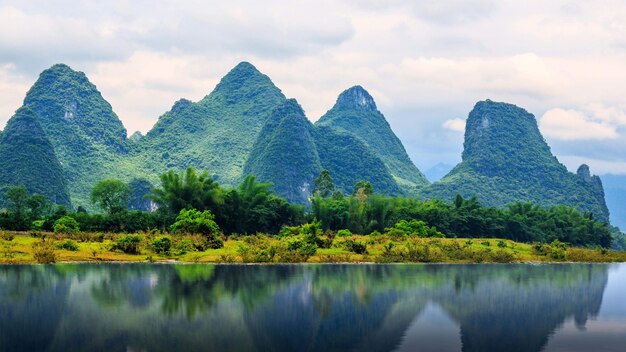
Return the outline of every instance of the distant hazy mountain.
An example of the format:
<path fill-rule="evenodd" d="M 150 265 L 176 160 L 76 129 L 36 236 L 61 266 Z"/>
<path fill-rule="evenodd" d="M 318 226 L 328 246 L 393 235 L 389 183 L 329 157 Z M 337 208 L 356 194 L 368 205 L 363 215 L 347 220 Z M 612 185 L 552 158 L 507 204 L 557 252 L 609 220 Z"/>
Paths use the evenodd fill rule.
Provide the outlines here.
<path fill-rule="evenodd" d="M 610 218 L 613 225 L 617 226 L 624 232 L 626 232 L 626 175 L 609 175 L 602 175 L 601 178 L 604 186 L 606 202 L 610 212 Z"/>
<path fill-rule="evenodd" d="M 423 191 L 422 195 L 431 198 L 450 200 L 458 193 L 466 197 L 476 196 L 485 205 L 502 206 L 515 201 L 530 201 L 545 205 L 565 204 L 579 207 L 581 210 L 593 212 L 600 219 L 608 221 L 608 210 L 605 203 L 602 184 L 599 178 L 591 175 L 587 166 L 583 164 L 577 174 L 570 173 L 551 152 L 549 147 L 540 133 L 534 116 L 523 109 L 514 105 L 486 100 L 477 103 L 467 119 L 462 160 L 449 174 Z"/>
<path fill-rule="evenodd" d="M 330 110 L 316 122 L 316 126 L 333 128 L 348 133 L 362 140 L 383 162 L 401 189 L 408 194 L 414 194 L 417 188 L 427 185 L 428 181 L 409 158 L 404 147 L 389 125 L 382 113 L 378 111 L 375 102 L 368 92 L 360 86 L 355 86 L 346 90 L 340 94 L 334 107 Z"/>
<path fill-rule="evenodd" d="M 5 187 L 12 186 L 25 186 L 30 193 L 38 193 L 46 196 L 55 203 L 70 206 L 71 204 L 64 175 L 51 143 L 40 125 L 34 112 L 26 107 L 21 107 L 8 122 L 4 131 L 0 136 L 0 193 L 4 193 Z"/>
<path fill-rule="evenodd" d="M 446 175 L 453 169 L 454 165 L 447 164 L 443 163 L 438 163 L 424 172 L 425 175 L 430 182 L 434 182 L 438 181 Z"/>

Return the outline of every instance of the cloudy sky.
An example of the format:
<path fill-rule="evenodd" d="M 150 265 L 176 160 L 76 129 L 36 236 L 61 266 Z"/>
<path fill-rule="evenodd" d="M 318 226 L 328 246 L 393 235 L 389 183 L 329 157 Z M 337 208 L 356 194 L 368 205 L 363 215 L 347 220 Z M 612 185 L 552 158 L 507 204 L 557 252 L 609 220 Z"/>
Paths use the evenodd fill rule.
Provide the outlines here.
<path fill-rule="evenodd" d="M 571 169 L 586 161 L 595 173 L 626 174 L 626 4 L 622 1 L 505 1 L 474 0 L 404 1 L 396 0 L 308 1 L 190 1 L 0 1 L 0 125 L 2 129 L 42 70 L 60 61 L 86 73 L 111 104 L 130 132 L 149 130 L 159 116 L 181 97 L 197 101 L 210 92 L 222 76 L 240 61 L 249 61 L 270 77 L 286 95 L 297 99 L 313 122 L 331 107 L 341 90 L 360 83 L 371 93 L 419 168 L 426 170 L 439 162 L 453 164 L 461 160 L 464 120 L 476 101 L 485 99 L 512 102 L 536 115 L 543 133 L 559 159 Z"/>

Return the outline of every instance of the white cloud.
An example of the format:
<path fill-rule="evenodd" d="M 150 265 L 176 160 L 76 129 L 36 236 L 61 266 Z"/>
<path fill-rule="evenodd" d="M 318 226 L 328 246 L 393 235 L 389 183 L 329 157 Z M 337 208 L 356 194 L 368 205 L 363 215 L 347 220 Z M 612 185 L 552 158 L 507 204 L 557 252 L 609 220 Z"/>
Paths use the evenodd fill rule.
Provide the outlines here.
<path fill-rule="evenodd" d="M 565 155 L 558 158 L 570 171 L 575 172 L 581 164 L 587 164 L 590 168 L 591 173 L 599 175 L 610 174 L 626 174 L 626 161 L 622 160 L 610 160 L 596 159 L 572 155 Z"/>
<path fill-rule="evenodd" d="M 545 136 L 562 140 L 592 140 L 615 139 L 620 138 L 617 129 L 624 114 L 615 108 L 607 108 L 600 106 L 594 111 L 581 111 L 570 109 L 553 108 L 547 111 L 542 117 L 539 125 L 542 132 Z"/>
<path fill-rule="evenodd" d="M 466 120 L 457 118 L 453 119 L 450 119 L 445 121 L 442 126 L 446 129 L 457 132 L 464 132 L 465 130 Z"/>
<path fill-rule="evenodd" d="M 544 125 L 562 155 L 590 156 L 591 149 L 618 157 L 626 146 L 624 93 L 626 89 L 626 32 L 624 25 L 626 3 L 618 1 L 599 2 L 487 0 L 420 2 L 407 0 L 359 1 L 310 0 L 291 2 L 284 0 L 251 1 L 162 0 L 158 2 L 113 0 L 102 2 L 0 0 L 0 94 L 0 126 L 18 109 L 26 92 L 42 70 L 60 61 L 86 73 L 110 102 L 131 133 L 137 129 L 145 132 L 181 96 L 196 101 L 212 90 L 218 79 L 241 60 L 249 61 L 266 73 L 287 96 L 297 98 L 311 119 L 316 119 L 330 108 L 342 89 L 361 83 L 372 95 L 417 164 L 457 161 L 462 147 L 461 133 L 442 133 L 448 129 L 461 131 L 459 119 L 448 120 L 450 116 L 465 116 L 477 100 L 489 99 L 514 103 L 541 117 L 549 109 Z M 566 143 L 583 137 L 593 139 L 593 148 L 581 148 L 579 143 Z"/>

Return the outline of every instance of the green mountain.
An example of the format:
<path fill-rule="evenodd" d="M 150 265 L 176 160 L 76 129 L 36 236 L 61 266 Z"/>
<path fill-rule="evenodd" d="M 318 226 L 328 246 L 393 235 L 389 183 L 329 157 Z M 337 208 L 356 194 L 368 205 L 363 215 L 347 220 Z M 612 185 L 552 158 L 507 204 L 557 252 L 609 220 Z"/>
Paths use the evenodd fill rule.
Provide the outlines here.
<path fill-rule="evenodd" d="M 329 111 L 316 122 L 316 126 L 328 126 L 352 135 L 358 138 L 373 152 L 381 159 L 396 182 L 405 193 L 414 195 L 416 188 L 425 187 L 428 183 L 426 178 L 411 161 L 402 144 L 390 127 L 382 113 L 378 111 L 375 102 L 368 92 L 360 86 L 355 86 L 346 90 L 340 94 L 333 108 Z"/>
<path fill-rule="evenodd" d="M 82 72 L 78 72 L 63 64 L 57 64 L 42 72 L 24 99 L 24 105 L 34 112 L 42 128 L 52 144 L 63 170 L 74 205 L 87 205 L 88 194 L 95 183 L 103 178 L 119 176 L 122 172 L 119 168 L 111 166 L 118 164 L 119 156 L 127 153 L 126 130 L 108 102 Z"/>
<path fill-rule="evenodd" d="M 243 62 L 235 67 L 221 80 L 212 93 L 196 103 L 183 99 L 176 102 L 170 111 L 161 116 L 156 124 L 148 134 L 136 142 L 139 150 L 138 155 L 145 161 L 152 172 L 161 173 L 168 169 L 181 169 L 192 167 L 210 172 L 221 184 L 235 186 L 242 178 L 244 165 L 262 128 L 274 110 L 286 102 L 286 98 L 267 76 L 261 73 L 251 63 Z"/>
<path fill-rule="evenodd" d="M 370 182 L 377 193 L 393 195 L 402 193 L 400 188 L 380 157 L 359 138 L 346 132 L 325 126 L 316 126 L 315 140 L 320 161 L 324 169 L 329 171 L 336 186 L 345 194 L 352 194 L 355 183 L 362 180 Z"/>
<path fill-rule="evenodd" d="M 570 173 L 555 157 L 539 131 L 535 117 L 525 110 L 514 105 L 486 100 L 477 103 L 467 119 L 462 162 L 455 167 L 444 178 L 421 191 L 423 197 L 451 200 L 458 194 L 467 197 L 476 196 L 484 205 L 501 206 L 517 201 L 530 201 L 545 205 L 565 204 L 578 207 L 582 210 L 592 212 L 601 220 L 608 221 L 608 210 L 604 201 L 604 194 L 599 177 L 589 175 L 589 168 L 583 165 L 576 174 Z"/>
<path fill-rule="evenodd" d="M 28 108 L 22 107 L 16 111 L 15 115 L 9 120 L 4 131 L 0 136 L 0 190 L 8 186 L 25 186 L 31 194 L 37 193 L 45 195 L 54 203 L 71 206 L 70 198 L 62 169 L 51 143 L 39 122 L 34 112 Z"/>
<path fill-rule="evenodd" d="M 260 182 L 272 182 L 274 190 L 280 195 L 292 202 L 305 203 L 310 195 L 314 179 L 318 176 L 321 171 L 320 161 L 314 139 L 315 133 L 313 126 L 304 114 L 303 110 L 294 99 L 289 99 L 281 106 L 274 110 L 272 114 L 261 131 L 258 138 L 253 147 L 243 171 L 245 175 L 255 175 Z"/>

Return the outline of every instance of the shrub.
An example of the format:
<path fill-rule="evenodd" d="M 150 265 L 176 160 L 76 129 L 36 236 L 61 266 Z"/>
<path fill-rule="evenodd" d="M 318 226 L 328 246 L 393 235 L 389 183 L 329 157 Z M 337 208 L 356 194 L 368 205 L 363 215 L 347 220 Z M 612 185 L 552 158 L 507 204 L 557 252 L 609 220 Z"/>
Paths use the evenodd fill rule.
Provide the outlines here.
<path fill-rule="evenodd" d="M 505 240 L 498 240 L 497 245 L 500 248 L 506 248 L 507 246 L 507 244 Z"/>
<path fill-rule="evenodd" d="M 423 221 L 413 219 L 409 221 L 405 220 L 400 220 L 397 224 L 396 222 L 395 228 L 402 231 L 408 235 L 422 237 L 436 237 L 441 238 L 446 237 L 441 233 L 434 227 L 430 227 Z"/>
<path fill-rule="evenodd" d="M 349 230 L 345 229 L 338 230 L 336 236 L 341 237 L 347 237 L 352 235 L 352 234 Z"/>
<path fill-rule="evenodd" d="M 155 253 L 160 254 L 169 254 L 170 250 L 172 246 L 172 241 L 170 237 L 166 236 L 162 236 L 156 238 L 152 240 L 152 248 Z"/>
<path fill-rule="evenodd" d="M 389 228 L 385 229 L 385 236 L 395 240 L 400 240 L 405 238 L 406 237 L 406 233 L 403 230 L 395 228 Z"/>
<path fill-rule="evenodd" d="M 138 235 L 127 235 L 122 237 L 113 245 L 112 250 L 119 250 L 127 254 L 140 254 L 139 246 L 142 238 Z"/>
<path fill-rule="evenodd" d="M 197 248 L 195 244 L 191 239 L 185 239 L 181 239 L 180 240 L 173 243 L 172 248 L 174 255 L 183 255 L 189 252 L 192 252 L 197 250 Z"/>
<path fill-rule="evenodd" d="M 77 221 L 73 218 L 69 216 L 63 216 L 54 222 L 53 229 L 55 233 L 64 234 L 71 234 L 79 232 L 79 225 Z"/>
<path fill-rule="evenodd" d="M 561 260 L 565 259 L 568 247 L 567 244 L 562 242 L 558 240 L 554 240 L 549 246 L 549 251 L 548 256 L 553 259 L 560 260 Z"/>
<path fill-rule="evenodd" d="M 514 262 L 515 258 L 513 254 L 505 250 L 498 250 L 491 252 L 491 258 L 493 262 L 500 263 L 509 263 Z"/>
<path fill-rule="evenodd" d="M 176 219 L 176 221 L 170 228 L 172 232 L 186 234 L 201 234 L 205 239 L 203 245 L 204 248 L 210 248 L 215 249 L 223 247 L 223 241 L 219 236 L 219 228 L 214 219 L 214 215 L 208 210 L 200 212 L 200 211 L 193 209 L 182 209 Z"/>
<path fill-rule="evenodd" d="M 6 241 L 13 241 L 13 240 L 15 237 L 16 236 L 12 233 L 6 232 L 0 232 L 0 238 Z"/>
<path fill-rule="evenodd" d="M 214 220 L 214 215 L 208 210 L 203 211 L 201 212 L 195 209 L 182 209 L 176 219 L 174 224 L 170 226 L 171 231 L 176 233 L 189 234 L 217 235 L 219 231 L 219 227 Z"/>
<path fill-rule="evenodd" d="M 306 262 L 311 256 L 315 255 L 317 248 L 314 243 L 310 243 L 300 238 L 291 238 L 281 242 L 275 249 L 275 254 L 281 262 Z"/>
<path fill-rule="evenodd" d="M 31 229 L 33 230 L 42 231 L 44 230 L 45 220 L 36 220 L 32 222 Z"/>
<path fill-rule="evenodd" d="M 406 245 L 407 249 L 406 255 L 408 260 L 412 262 L 441 262 L 443 259 L 443 255 L 442 251 L 438 248 L 418 241 L 408 241 Z"/>
<path fill-rule="evenodd" d="M 34 258 L 38 263 L 43 264 L 48 264 L 56 262 L 56 255 L 54 252 L 53 247 L 51 242 L 43 240 L 36 242 L 32 245 Z"/>
<path fill-rule="evenodd" d="M 343 242 L 343 246 L 347 251 L 352 252 L 358 254 L 367 254 L 367 247 L 366 243 L 352 239 L 347 239 Z"/>
<path fill-rule="evenodd" d="M 67 239 L 63 241 L 58 243 L 54 246 L 56 249 L 63 250 L 74 251 L 78 251 L 78 244 L 74 241 L 70 239 Z"/>

